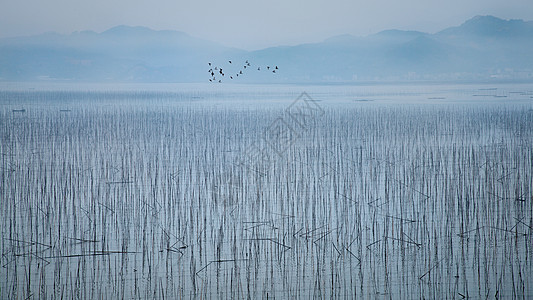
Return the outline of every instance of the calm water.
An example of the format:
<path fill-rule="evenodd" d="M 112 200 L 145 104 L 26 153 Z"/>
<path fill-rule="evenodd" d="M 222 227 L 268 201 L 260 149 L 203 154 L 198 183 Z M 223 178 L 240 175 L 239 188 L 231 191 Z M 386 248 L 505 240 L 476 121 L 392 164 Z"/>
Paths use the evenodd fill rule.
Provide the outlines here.
<path fill-rule="evenodd" d="M 1 241 L 0 298 L 311 298 L 529 298 L 533 297 L 533 248 L 533 85 L 376 85 L 358 86 L 184 85 L 180 84 L 120 85 L 26 84 L 2 83 L 0 87 L 1 183 L 0 221 Z"/>

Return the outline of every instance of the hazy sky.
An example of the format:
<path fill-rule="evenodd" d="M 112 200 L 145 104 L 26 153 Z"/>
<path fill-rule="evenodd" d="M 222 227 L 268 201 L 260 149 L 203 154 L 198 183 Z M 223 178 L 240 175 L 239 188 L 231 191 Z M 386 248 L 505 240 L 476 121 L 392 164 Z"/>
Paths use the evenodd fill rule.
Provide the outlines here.
<path fill-rule="evenodd" d="M 360 36 L 375 33 L 385 29 L 419 30 L 432 33 L 451 26 L 456 26 L 476 15 L 493 15 L 501 18 L 533 20 L 533 0 L 403 0 L 305 0 L 188 0 L 91 0 L 0 0 L 0 37 L 35 34 L 50 31 L 62 33 L 70 33 L 74 31 L 89 30 L 100 32 L 117 25 L 135 25 L 145 26 L 155 29 L 168 29 L 184 31 L 194 36 L 219 42 L 225 45 L 249 49 L 254 49 L 283 44 L 293 44 L 319 41 L 332 36 L 346 33 Z"/>

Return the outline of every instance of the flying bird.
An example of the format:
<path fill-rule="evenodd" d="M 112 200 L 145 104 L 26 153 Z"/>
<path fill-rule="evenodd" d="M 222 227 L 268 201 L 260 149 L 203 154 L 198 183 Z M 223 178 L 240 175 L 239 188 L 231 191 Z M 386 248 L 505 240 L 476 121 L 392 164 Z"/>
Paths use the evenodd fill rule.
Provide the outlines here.
<path fill-rule="evenodd" d="M 216 76 L 221 75 L 221 76 L 225 76 L 225 74 L 222 67 L 217 66 L 213 63 L 212 62 L 208 62 L 209 67 L 208 73 L 212 76 L 209 79 L 210 82 L 217 82 L 221 83 L 222 81 L 221 79 L 217 79 Z M 246 60 L 244 64 L 243 63 L 243 68 L 236 73 L 237 74 L 230 76 L 229 74 L 228 77 L 232 80 L 240 75 L 243 75 L 247 68 L 250 67 L 251 69 L 251 64 L 249 60 Z M 276 73 L 279 68 L 277 65 L 272 66 L 266 66 L 260 67 L 262 66 L 255 65 L 254 68 L 257 67 L 257 71 L 261 71 L 261 69 L 266 67 L 266 69 L 272 71 L 272 73 Z M 233 60 L 227 60 L 228 64 L 233 64 Z"/>

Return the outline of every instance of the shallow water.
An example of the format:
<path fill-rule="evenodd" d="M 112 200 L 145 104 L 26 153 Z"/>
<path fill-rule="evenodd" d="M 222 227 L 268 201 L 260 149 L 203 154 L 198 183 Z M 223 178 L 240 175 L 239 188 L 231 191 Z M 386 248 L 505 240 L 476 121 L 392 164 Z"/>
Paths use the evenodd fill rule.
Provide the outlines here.
<path fill-rule="evenodd" d="M 177 298 L 181 297 L 268 298 L 329 298 L 333 297 L 386 298 L 529 298 L 533 296 L 532 261 L 533 187 L 533 85 L 488 85 L 246 86 L 165 84 L 161 85 L 26 84 L 2 83 L 0 91 L 1 214 L 1 241 L 0 298 Z"/>

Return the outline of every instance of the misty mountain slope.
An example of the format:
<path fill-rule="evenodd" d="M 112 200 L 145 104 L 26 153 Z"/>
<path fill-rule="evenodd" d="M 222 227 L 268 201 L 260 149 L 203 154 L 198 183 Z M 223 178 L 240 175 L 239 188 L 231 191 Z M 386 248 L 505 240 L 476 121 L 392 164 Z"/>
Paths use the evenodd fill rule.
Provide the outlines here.
<path fill-rule="evenodd" d="M 530 37 L 533 35 L 533 21 L 525 22 L 522 20 L 505 20 L 492 16 L 477 16 L 459 25 L 461 26 L 447 28 L 437 33 L 436 36 L 457 37 L 482 38 L 502 38 L 506 39 Z"/>
<path fill-rule="evenodd" d="M 456 27 L 451 27 L 434 34 L 415 31 L 388 30 L 364 37 L 345 35 L 336 36 L 317 43 L 273 47 L 255 51 L 246 51 L 225 46 L 192 37 L 182 32 L 165 30 L 157 31 L 142 27 L 117 26 L 101 33 L 83 31 L 65 35 L 49 33 L 36 36 L 0 39 L 0 80 L 30 80 L 51 79 L 89 81 L 201 82 L 209 80 L 207 62 L 213 62 L 213 66 L 223 66 L 229 76 L 219 78 L 226 82 L 248 83 L 295 82 L 346 82 L 361 80 L 408 80 L 412 79 L 435 80 L 482 79 L 533 79 L 533 23 L 520 20 L 504 20 L 490 16 L 477 16 Z M 275 74 L 264 67 L 279 65 L 279 69 Z M 241 71 L 245 74 L 231 81 L 228 77 Z M 253 66 L 245 70 L 242 65 L 248 59 Z"/>
<path fill-rule="evenodd" d="M 247 56 L 250 61 L 255 61 L 261 64 L 276 61 L 283 66 L 282 74 L 296 80 L 327 81 L 335 81 L 350 80 L 364 69 L 367 74 L 375 76 L 390 68 L 389 55 L 391 50 L 425 34 L 421 33 L 392 30 L 367 37 L 358 37 L 347 35 L 335 36 L 320 43 L 306 44 L 290 47 L 275 47 L 252 52 Z"/>
<path fill-rule="evenodd" d="M 422 72 L 426 71 L 439 72 L 448 72 L 454 69 L 449 63 L 451 57 L 456 49 L 431 37 L 425 36 L 420 36 L 406 42 L 391 48 L 387 52 L 385 56 L 387 58 L 386 63 L 397 72 L 400 73 L 404 70 L 409 70 L 412 72 Z M 428 69 L 431 66 L 432 70 Z"/>
<path fill-rule="evenodd" d="M 75 80 L 97 80 L 168 81 L 197 81 L 202 79 L 204 63 L 218 56 L 224 57 L 243 53 L 240 50 L 224 47 L 214 43 L 194 38 L 180 32 L 172 31 L 156 31 L 142 27 L 119 26 L 98 34 L 90 31 L 78 32 L 68 35 L 48 34 L 32 37 L 15 38 L 0 40 L 0 77 L 17 80 L 28 80 L 37 79 L 44 76 L 52 78 Z"/>
<path fill-rule="evenodd" d="M 521 20 L 504 20 L 491 16 L 477 16 L 456 27 L 449 28 L 435 34 L 438 39 L 454 47 L 456 47 L 458 54 L 454 61 L 463 61 L 462 65 L 466 68 L 480 72 L 489 72 L 498 69 L 515 69 L 521 71 L 526 71 L 530 73 L 533 68 L 533 32 L 533 22 L 525 22 Z"/>

